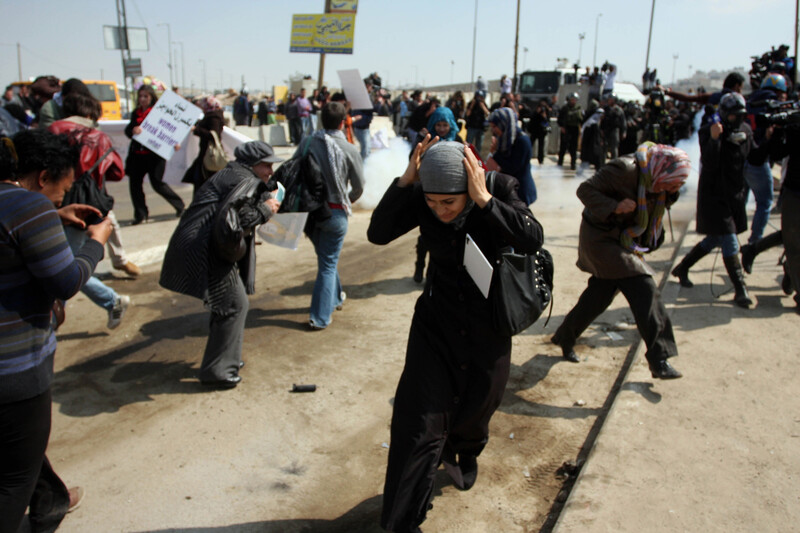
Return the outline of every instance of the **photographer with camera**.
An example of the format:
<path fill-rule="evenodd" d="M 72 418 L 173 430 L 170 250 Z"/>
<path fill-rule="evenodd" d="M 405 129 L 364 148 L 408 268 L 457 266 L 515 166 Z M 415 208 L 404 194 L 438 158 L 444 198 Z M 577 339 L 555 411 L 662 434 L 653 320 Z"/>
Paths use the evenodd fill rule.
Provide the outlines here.
<path fill-rule="evenodd" d="M 739 257 L 739 247 L 736 235 L 747 229 L 747 217 L 745 207 L 747 187 L 744 177 L 744 166 L 748 156 L 759 157 L 766 148 L 766 143 L 759 147 L 754 142 L 752 130 L 745 122 L 746 106 L 744 98 L 739 93 L 728 93 L 721 99 L 717 115 L 711 124 L 700 129 L 699 134 L 702 167 L 699 179 L 697 198 L 697 232 L 707 236 L 694 247 L 672 271 L 672 275 L 677 277 L 681 286 L 689 288 L 694 285 L 688 278 L 689 269 L 698 261 L 717 247 L 721 247 L 724 263 L 735 290 L 734 302 L 740 307 L 749 308 L 753 303 L 748 294 L 744 281 L 744 276 Z"/>

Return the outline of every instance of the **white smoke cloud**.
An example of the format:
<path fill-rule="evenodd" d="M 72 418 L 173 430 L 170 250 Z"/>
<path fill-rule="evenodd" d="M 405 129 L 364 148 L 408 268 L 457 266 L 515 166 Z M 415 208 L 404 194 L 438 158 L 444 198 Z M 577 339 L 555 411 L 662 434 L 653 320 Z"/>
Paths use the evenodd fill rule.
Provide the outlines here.
<path fill-rule="evenodd" d="M 356 204 L 356 207 L 366 209 L 374 209 L 393 180 L 401 175 L 406 169 L 411 148 L 409 144 L 401 138 L 395 137 L 390 140 L 388 149 L 373 150 L 364 163 L 365 186 L 363 194 Z"/>

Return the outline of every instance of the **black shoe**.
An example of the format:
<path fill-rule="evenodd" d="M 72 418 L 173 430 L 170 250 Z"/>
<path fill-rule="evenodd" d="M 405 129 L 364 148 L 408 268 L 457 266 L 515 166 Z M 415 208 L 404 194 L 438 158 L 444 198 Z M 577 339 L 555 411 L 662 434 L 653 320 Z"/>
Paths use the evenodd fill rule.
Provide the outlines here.
<path fill-rule="evenodd" d="M 653 378 L 664 379 L 674 379 L 681 378 L 682 374 L 673 367 L 670 364 L 667 360 L 662 360 L 650 366 L 651 374 Z"/>
<path fill-rule="evenodd" d="M 751 244 L 747 244 L 741 247 L 741 263 L 742 267 L 747 274 L 752 274 L 752 268 L 756 255 L 755 246 Z"/>
<path fill-rule="evenodd" d="M 563 358 L 568 361 L 574 363 L 579 363 L 580 359 L 575 352 L 573 347 L 568 347 L 561 345 L 560 340 L 555 335 L 551 340 L 552 343 L 555 344 L 561 348 Z"/>
<path fill-rule="evenodd" d="M 463 487 L 458 487 L 465 491 L 471 489 L 474 485 L 476 481 L 478 470 L 477 458 L 473 455 L 463 455 L 459 454 L 458 464 L 462 474 L 463 483 Z"/>
<path fill-rule="evenodd" d="M 208 387 L 216 389 L 233 389 L 243 380 L 239 375 L 220 380 L 207 381 L 201 380 L 201 384 Z"/>

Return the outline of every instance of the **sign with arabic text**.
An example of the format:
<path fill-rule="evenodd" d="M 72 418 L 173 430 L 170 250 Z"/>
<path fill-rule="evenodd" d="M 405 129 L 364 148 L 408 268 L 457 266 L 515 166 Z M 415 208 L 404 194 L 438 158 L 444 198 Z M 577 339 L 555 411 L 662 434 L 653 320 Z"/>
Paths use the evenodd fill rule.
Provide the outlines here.
<path fill-rule="evenodd" d="M 330 6 L 330 12 L 335 13 L 346 13 L 348 12 L 353 13 L 357 12 L 358 0 L 332 0 Z"/>
<path fill-rule="evenodd" d="M 132 138 L 167 161 L 176 153 L 176 147 L 184 142 L 195 122 L 203 116 L 203 111 L 172 91 L 165 91 L 152 108 L 140 126 L 142 131 Z"/>
<path fill-rule="evenodd" d="M 353 48 L 355 17 L 355 13 L 335 14 L 293 15 L 290 52 L 345 54 L 353 54 Z"/>

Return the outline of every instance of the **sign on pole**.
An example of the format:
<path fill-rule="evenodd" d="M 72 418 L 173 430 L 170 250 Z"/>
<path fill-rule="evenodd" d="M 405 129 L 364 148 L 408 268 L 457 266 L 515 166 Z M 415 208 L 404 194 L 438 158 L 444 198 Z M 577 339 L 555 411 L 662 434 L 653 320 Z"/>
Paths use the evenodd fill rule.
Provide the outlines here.
<path fill-rule="evenodd" d="M 105 49 L 110 50 L 136 50 L 149 51 L 149 46 L 147 28 L 127 27 L 127 36 L 120 26 L 115 26 L 103 25 L 103 32 Z"/>
<path fill-rule="evenodd" d="M 142 72 L 141 58 L 133 58 L 129 59 L 124 59 L 124 73 L 125 77 L 135 77 L 142 76 L 143 70 Z"/>
<path fill-rule="evenodd" d="M 354 13 L 329 14 L 293 15 L 290 52 L 338 54 L 352 54 L 353 48 L 355 17 Z"/>
<path fill-rule="evenodd" d="M 203 114 L 202 110 L 181 97 L 172 91 L 165 91 L 141 124 L 142 132 L 132 138 L 167 161 L 175 154 L 175 146 L 184 142 L 194 124 Z"/>

